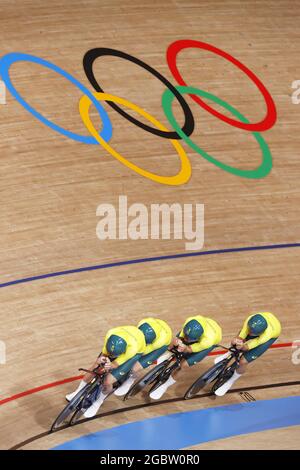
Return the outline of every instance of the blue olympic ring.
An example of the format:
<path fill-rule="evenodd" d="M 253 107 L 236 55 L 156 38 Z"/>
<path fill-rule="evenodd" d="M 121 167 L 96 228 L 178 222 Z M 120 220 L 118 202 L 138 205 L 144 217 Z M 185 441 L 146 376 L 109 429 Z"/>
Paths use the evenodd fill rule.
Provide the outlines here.
<path fill-rule="evenodd" d="M 108 115 L 104 108 L 100 104 L 89 90 L 75 78 L 67 72 L 54 64 L 38 57 L 27 54 L 14 52 L 4 55 L 0 60 L 0 75 L 6 86 L 10 92 L 23 107 L 44 124 L 63 135 L 81 143 L 98 145 L 97 140 L 91 136 L 82 136 L 67 130 L 50 121 L 44 117 L 27 103 L 16 90 L 11 81 L 9 74 L 9 69 L 12 64 L 18 61 L 23 61 L 37 63 L 50 69 L 63 76 L 82 91 L 93 102 L 101 117 L 103 124 L 103 128 L 100 135 L 107 142 L 112 138 L 112 125 Z"/>

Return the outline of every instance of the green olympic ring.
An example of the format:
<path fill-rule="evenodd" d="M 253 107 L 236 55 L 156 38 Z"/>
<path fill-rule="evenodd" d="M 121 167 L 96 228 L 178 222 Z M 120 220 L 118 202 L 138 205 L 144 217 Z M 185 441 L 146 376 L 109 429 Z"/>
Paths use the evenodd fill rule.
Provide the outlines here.
<path fill-rule="evenodd" d="M 244 170 L 228 165 L 216 159 L 203 150 L 184 133 L 174 117 L 172 110 L 172 103 L 174 96 L 170 90 L 166 90 L 163 94 L 162 99 L 162 106 L 166 116 L 170 123 L 183 140 L 196 152 L 207 160 L 225 171 L 241 177 L 255 179 L 263 178 L 269 174 L 272 168 L 272 156 L 269 148 L 266 142 L 259 132 L 252 132 L 262 151 L 262 161 L 259 167 L 253 170 Z M 176 88 L 180 93 L 184 94 L 186 93 L 200 96 L 211 100 L 229 111 L 236 117 L 245 123 L 249 123 L 248 119 L 243 116 L 239 111 L 221 99 L 214 95 L 197 88 L 184 86 L 177 86 Z"/>

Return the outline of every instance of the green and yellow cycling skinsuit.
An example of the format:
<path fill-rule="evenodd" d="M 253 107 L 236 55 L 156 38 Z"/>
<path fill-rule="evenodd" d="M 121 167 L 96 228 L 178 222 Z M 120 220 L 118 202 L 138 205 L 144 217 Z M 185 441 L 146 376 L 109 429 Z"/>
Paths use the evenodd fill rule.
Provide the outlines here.
<path fill-rule="evenodd" d="M 192 353 L 185 353 L 184 355 L 185 359 L 189 366 L 191 366 L 199 362 L 205 358 L 222 340 L 222 330 L 219 324 L 215 321 L 209 318 L 198 315 L 187 318 L 178 336 L 180 339 L 184 339 L 184 328 L 187 323 L 192 320 L 195 320 L 199 322 L 203 328 L 204 332 L 198 341 L 187 345 L 192 348 Z"/>
<path fill-rule="evenodd" d="M 263 316 L 267 322 L 268 326 L 266 330 L 262 334 L 258 336 L 251 336 L 250 331 L 248 326 L 248 322 L 253 315 L 250 315 L 245 321 L 242 329 L 239 334 L 239 337 L 246 341 L 245 342 L 249 349 L 243 355 L 247 361 L 247 362 L 251 362 L 256 359 L 269 349 L 272 344 L 277 340 L 281 332 L 281 325 L 279 321 L 274 314 L 268 312 L 258 313 Z"/>
<path fill-rule="evenodd" d="M 144 319 L 139 322 L 138 327 L 144 323 L 148 323 L 154 331 L 156 335 L 156 337 L 153 343 L 146 345 L 143 355 L 139 360 L 139 362 L 143 368 L 147 368 L 163 354 L 168 348 L 172 340 L 172 331 L 169 325 L 165 321 L 158 319 L 150 317 Z"/>
<path fill-rule="evenodd" d="M 142 356 L 146 348 L 146 344 L 144 335 L 137 327 L 133 326 L 123 326 L 121 327 L 117 327 L 109 330 L 106 335 L 102 352 L 105 355 L 109 356 L 106 346 L 108 340 L 111 335 L 115 335 L 120 337 L 125 340 L 127 344 L 126 351 L 115 359 L 119 367 L 111 370 L 111 374 L 118 380 L 123 380 L 130 371 L 134 365 Z"/>

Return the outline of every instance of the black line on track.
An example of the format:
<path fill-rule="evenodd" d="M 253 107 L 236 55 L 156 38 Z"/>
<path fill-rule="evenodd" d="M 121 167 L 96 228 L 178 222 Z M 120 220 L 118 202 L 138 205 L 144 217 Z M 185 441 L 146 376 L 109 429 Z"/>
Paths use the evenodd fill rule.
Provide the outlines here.
<path fill-rule="evenodd" d="M 48 431 L 38 434 L 22 442 L 17 444 L 9 449 L 7 450 L 17 450 L 24 446 L 42 438 L 55 433 L 71 427 L 71 428 L 89 421 L 125 412 L 152 407 L 161 405 L 171 403 L 186 401 L 183 397 L 178 397 L 180 398 L 175 398 L 153 402 L 136 405 L 129 407 L 121 408 L 103 413 L 97 415 L 91 418 L 85 418 L 77 421 L 71 426 L 67 425 L 63 426 L 56 430 L 52 432 Z M 235 393 L 266 389 L 283 387 L 288 386 L 300 385 L 300 381 L 293 381 L 291 382 L 286 382 L 254 386 L 229 390 L 229 394 Z M 214 395 L 211 391 L 203 394 L 195 396 L 188 400 L 189 401 L 201 398 L 206 398 Z"/>

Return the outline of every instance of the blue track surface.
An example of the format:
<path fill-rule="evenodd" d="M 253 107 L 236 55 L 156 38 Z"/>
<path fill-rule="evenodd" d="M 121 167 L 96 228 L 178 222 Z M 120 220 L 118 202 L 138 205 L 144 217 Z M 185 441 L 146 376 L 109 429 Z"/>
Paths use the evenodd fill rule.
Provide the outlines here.
<path fill-rule="evenodd" d="M 228 437 L 284 427 L 300 425 L 300 395 L 290 397 L 217 407 L 173 414 L 131 423 L 90 434 L 55 447 L 55 450 L 133 450 L 150 450 L 155 449 L 174 450 Z"/>

